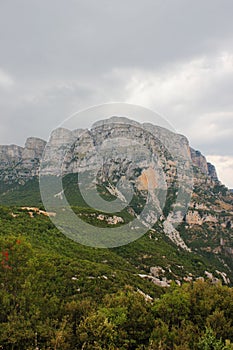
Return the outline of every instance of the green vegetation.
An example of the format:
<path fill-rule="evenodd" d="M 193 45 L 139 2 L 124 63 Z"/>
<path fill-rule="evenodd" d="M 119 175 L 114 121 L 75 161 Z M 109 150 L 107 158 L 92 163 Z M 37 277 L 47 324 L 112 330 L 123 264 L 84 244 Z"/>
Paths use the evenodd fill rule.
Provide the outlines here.
<path fill-rule="evenodd" d="M 151 232 L 151 236 L 146 235 L 136 242 L 123 247 L 112 249 L 98 249 L 82 246 L 68 239 L 57 230 L 46 216 L 34 213 L 32 218 L 27 211 L 17 207 L 0 207 L 0 349 L 9 350 L 34 350 L 37 346 L 40 350 L 107 349 L 139 349 L 153 350 L 174 349 L 232 349 L 233 335 L 233 289 L 222 285 L 199 281 L 179 286 L 172 284 L 170 288 L 161 288 L 137 275 L 141 273 L 148 273 L 150 266 L 160 265 L 170 270 L 171 279 L 176 275 L 181 277 L 191 271 L 195 276 L 211 266 L 208 260 L 201 256 L 184 252 L 163 237 L 158 224 L 155 232 Z M 79 208 L 79 212 L 85 213 L 85 209 Z"/>
<path fill-rule="evenodd" d="M 225 199 L 227 193 L 224 186 L 218 184 L 210 190 L 205 186 L 195 187 L 194 192 L 198 202 L 207 204 L 205 209 L 195 209 L 203 217 L 206 213 L 219 216 L 219 226 L 213 222 L 187 226 L 185 221 L 178 228 L 180 235 L 193 251 L 189 252 L 178 247 L 164 234 L 163 221 L 158 221 L 152 229 L 138 240 L 128 245 L 112 249 L 100 249 L 83 246 L 70 240 L 56 229 L 48 217 L 22 208 L 22 206 L 35 206 L 43 209 L 39 191 L 38 179 L 33 179 L 23 184 L 0 184 L 0 203 L 7 206 L 0 206 L 0 350 L 85 350 L 228 350 L 233 349 L 233 289 L 221 284 L 224 280 L 221 273 L 233 280 L 232 256 L 229 252 L 231 245 L 231 228 L 228 210 L 221 210 L 216 215 L 214 205 L 223 197 L 226 204 L 232 202 L 232 198 Z M 77 184 L 77 176 L 73 174 L 63 178 L 64 192 L 75 213 L 85 221 L 97 227 L 112 227 L 107 221 L 98 219 L 99 212 L 87 206 L 80 193 Z M 150 267 L 161 267 L 163 272 L 159 279 L 165 278 L 172 285 L 168 288 L 161 288 L 151 281 Z M 165 218 L 174 205 L 177 194 L 176 184 L 168 190 L 164 211 Z M 146 201 L 142 190 L 133 197 L 129 207 L 139 214 Z M 111 201 L 115 198 L 104 186 L 99 185 L 97 189 L 103 199 Z M 131 211 L 127 208 L 120 213 L 115 213 L 127 223 L 133 218 Z M 208 280 L 197 280 L 207 272 L 219 278 L 219 282 Z M 224 229 L 220 224 L 229 221 Z M 181 281 L 181 287 L 172 281 Z M 224 243 L 220 246 L 220 237 Z"/>
<path fill-rule="evenodd" d="M 42 201 L 40 195 L 39 187 L 39 183 L 37 178 L 34 178 L 29 180 L 23 184 L 15 183 L 9 184 L 2 181 L 0 181 L 0 204 L 3 205 L 26 205 L 31 206 L 33 205 L 40 206 L 42 205 Z"/>

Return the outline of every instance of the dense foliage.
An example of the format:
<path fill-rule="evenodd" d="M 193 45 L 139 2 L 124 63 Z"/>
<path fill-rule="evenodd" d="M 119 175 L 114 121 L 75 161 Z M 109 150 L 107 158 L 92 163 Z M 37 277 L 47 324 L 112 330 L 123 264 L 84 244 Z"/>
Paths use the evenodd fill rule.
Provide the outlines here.
<path fill-rule="evenodd" d="M 207 349 L 232 349 L 230 343 L 233 339 L 233 289 L 220 284 L 214 285 L 207 282 L 200 281 L 190 284 L 185 284 L 181 287 L 173 285 L 157 298 L 152 301 L 147 301 L 141 293 L 131 286 L 126 286 L 115 291 L 108 290 L 108 286 L 103 283 L 99 283 L 94 277 L 89 280 L 94 287 L 85 294 L 79 292 L 83 288 L 81 274 L 76 270 L 77 276 L 72 276 L 71 271 L 75 269 L 71 262 L 67 266 L 68 261 L 57 256 L 46 256 L 34 252 L 29 244 L 24 240 L 6 239 L 4 243 L 4 249 L 2 253 L 0 298 L 1 302 L 0 321 L 0 343 L 3 349 L 25 350 L 41 349 L 91 349 L 151 349 Z"/>
<path fill-rule="evenodd" d="M 213 284 L 202 280 L 178 286 L 174 284 L 169 288 L 163 289 L 146 280 L 141 279 L 137 274 L 142 271 L 143 264 L 138 266 L 137 257 L 142 252 L 152 252 L 153 243 L 145 238 L 131 245 L 113 250 L 88 248 L 77 244 L 69 240 L 55 229 L 47 217 L 35 214 L 33 218 L 21 208 L 6 208 L 0 207 L 0 349 L 9 350 L 58 350 L 87 349 L 94 350 L 127 349 L 168 350 L 172 349 L 189 350 L 232 349 L 233 335 L 233 289 L 219 284 Z M 161 249 L 167 251 L 172 247 L 156 242 L 157 253 Z M 175 262 L 179 255 L 172 255 Z M 137 264 L 133 264 L 133 256 Z M 179 257 L 185 261 L 185 256 Z"/>

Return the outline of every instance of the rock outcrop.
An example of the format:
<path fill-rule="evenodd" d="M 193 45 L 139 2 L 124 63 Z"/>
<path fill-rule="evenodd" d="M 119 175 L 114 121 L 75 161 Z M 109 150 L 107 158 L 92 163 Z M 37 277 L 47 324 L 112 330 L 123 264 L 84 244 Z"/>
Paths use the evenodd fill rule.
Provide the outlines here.
<path fill-rule="evenodd" d="M 213 180 L 218 181 L 219 181 L 218 178 L 215 166 L 212 164 L 208 162 L 207 161 L 208 173 L 208 174 Z"/>
<path fill-rule="evenodd" d="M 59 128 L 53 131 L 48 143 L 41 139 L 33 137 L 27 139 L 24 147 L 13 145 L 0 146 L 0 180 L 8 181 L 18 181 L 25 180 L 38 175 L 40 162 L 45 146 L 47 158 L 43 160 L 46 167 L 45 172 L 55 175 L 58 170 L 57 164 L 61 164 L 59 170 L 65 173 L 80 171 L 80 159 L 86 155 L 96 143 L 101 141 L 100 139 L 104 137 L 114 143 L 110 136 L 117 133 L 119 138 L 125 136 L 125 127 L 129 121 L 125 118 L 112 117 L 107 121 L 100 121 L 94 124 L 91 132 L 88 130 L 79 129 L 72 131 L 63 128 Z M 214 166 L 206 161 L 206 159 L 199 151 L 189 148 L 188 141 L 183 135 L 172 134 L 172 144 L 170 145 L 172 133 L 164 128 L 145 123 L 141 125 L 136 122 L 130 121 L 130 125 L 128 131 L 132 140 L 127 144 L 120 144 L 112 145 L 112 147 L 122 147 L 122 153 L 127 149 L 130 153 L 130 149 L 137 154 L 140 150 L 139 142 L 140 136 L 143 140 L 143 134 L 146 133 L 156 136 L 160 142 L 160 150 L 166 148 L 171 148 L 178 153 L 184 151 L 190 153 L 193 164 L 200 169 L 200 171 L 215 181 L 218 181 L 217 174 Z M 167 175 L 167 181 L 169 182 L 171 178 L 175 176 L 175 169 L 173 159 L 167 159 L 167 167 L 166 171 Z M 141 175 L 141 181 L 139 186 L 143 187 L 143 174 Z M 88 166 L 93 159 L 88 159 L 89 163 L 84 166 Z M 122 123 L 122 130 L 120 130 L 119 123 Z M 136 132 L 135 137 L 131 132 Z M 153 176 L 153 181 L 156 181 L 155 176 Z M 133 138 L 138 142 L 134 143 Z M 116 126 L 114 130 L 114 122 Z"/>
<path fill-rule="evenodd" d="M 195 166 L 200 169 L 200 170 L 203 174 L 207 175 L 212 179 L 216 181 L 218 181 L 218 178 L 215 166 L 208 162 L 207 162 L 206 158 L 202 155 L 200 151 L 195 150 L 192 148 L 190 148 L 190 152 L 192 161 Z"/>
<path fill-rule="evenodd" d="M 22 151 L 22 159 L 24 160 L 29 159 L 31 160 L 36 159 L 40 160 L 42 156 L 44 149 L 46 145 L 46 141 L 42 140 L 43 139 L 32 137 L 28 137 L 25 143 L 25 146 Z"/>
<path fill-rule="evenodd" d="M 8 183 L 17 182 L 21 183 L 33 177 L 38 176 L 40 162 L 46 143 L 44 140 L 37 138 L 31 137 L 26 140 L 25 147 L 21 147 L 16 145 L 12 145 L 0 146 L 0 180 Z"/>

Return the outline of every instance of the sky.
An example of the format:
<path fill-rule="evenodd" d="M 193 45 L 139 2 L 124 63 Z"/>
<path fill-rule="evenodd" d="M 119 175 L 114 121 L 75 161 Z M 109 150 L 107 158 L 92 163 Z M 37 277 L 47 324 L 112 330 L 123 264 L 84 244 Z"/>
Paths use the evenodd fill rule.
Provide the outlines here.
<path fill-rule="evenodd" d="M 233 18 L 233 2 L 229 0 L 126 0 L 122 1 L 110 0 L 19 0 L 1 0 L 0 8 L 0 144 L 16 144 L 23 145 L 28 135 L 47 139 L 51 131 L 70 115 L 82 109 L 98 104 L 113 102 L 125 102 L 140 105 L 158 112 L 179 132 L 187 136 L 192 147 L 201 151 L 216 167 L 220 180 L 229 187 L 233 188 Z M 78 127 L 88 127 L 88 120 L 80 120 Z"/>

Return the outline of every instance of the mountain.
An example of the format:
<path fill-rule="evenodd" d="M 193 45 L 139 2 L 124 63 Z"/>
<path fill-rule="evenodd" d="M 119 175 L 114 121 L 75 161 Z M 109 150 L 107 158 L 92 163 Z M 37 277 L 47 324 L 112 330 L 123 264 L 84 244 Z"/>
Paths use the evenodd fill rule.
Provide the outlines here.
<path fill-rule="evenodd" d="M 221 280 L 225 284 L 233 284 L 232 243 L 233 213 L 233 194 L 218 179 L 215 167 L 198 151 L 191 148 L 186 138 L 160 127 L 148 123 L 142 124 L 123 118 L 114 117 L 107 120 L 98 122 L 89 130 L 76 130 L 72 131 L 62 128 L 54 130 L 48 143 L 41 139 L 30 137 L 26 142 L 24 147 L 13 145 L 0 147 L 0 203 L 10 208 L 15 221 L 19 220 L 18 211 L 27 213 L 32 218 L 43 215 L 45 201 L 47 210 L 51 207 L 51 220 L 60 227 L 65 227 L 69 224 L 66 211 L 62 218 L 63 223 L 58 221 L 60 206 L 64 212 L 67 202 L 81 220 L 97 230 L 117 228 L 121 229 L 138 219 L 146 234 L 130 244 L 118 247 L 110 238 L 108 247 L 114 247 L 113 251 L 125 262 L 136 268 L 141 278 L 151 281 L 160 286 L 169 286 L 172 280 L 179 282 L 195 280 L 200 277 L 214 281 Z M 43 194 L 44 198 L 42 203 L 39 187 L 39 169 L 40 165 L 42 175 L 50 181 Z M 144 214 L 142 209 L 148 202 L 148 182 L 151 187 L 151 194 L 159 194 Z M 130 190 L 124 179 L 129 179 L 130 185 L 134 193 L 126 205 L 126 195 Z M 97 208 L 88 204 L 98 195 L 102 207 Z M 83 184 L 88 185 L 90 192 L 88 197 L 80 184 L 80 173 Z M 62 191 L 56 186 L 60 177 L 63 185 Z M 122 187 L 116 185 L 122 180 Z M 47 216 L 42 220 L 50 222 Z M 114 207 L 115 199 L 118 206 Z M 83 235 L 89 235 L 89 230 Z"/>
<path fill-rule="evenodd" d="M 158 349 L 232 349 L 233 333 L 232 313 L 233 309 L 233 265 L 232 261 L 233 193 L 220 183 L 213 165 L 209 164 L 201 153 L 191 148 L 185 137 L 151 124 L 140 124 L 127 119 L 114 117 L 97 123 L 88 130 L 69 130 L 62 128 L 54 130 L 48 142 L 30 137 L 23 147 L 13 145 L 0 147 L 0 348 L 8 350 L 51 349 L 147 350 Z"/>
<path fill-rule="evenodd" d="M 0 145 L 0 181 L 10 184 L 15 182 L 21 184 L 23 184 L 26 180 L 31 179 L 38 175 L 40 162 L 43 152 L 46 146 L 46 141 L 35 137 L 29 137 L 26 141 L 24 147 L 13 145 Z M 75 141 L 78 136 L 88 134 L 88 130 L 79 129 L 72 131 L 62 128 L 58 128 L 52 132 L 48 145 L 51 150 L 50 155 L 51 159 L 58 156 L 57 151 L 61 152 L 61 148 L 65 145 Z M 194 165 L 200 169 L 201 171 L 212 179 L 218 182 L 217 174 L 214 166 L 206 161 L 205 157 L 200 152 L 190 148 L 191 159 L 192 159 Z M 142 127 L 152 129 L 155 134 L 160 134 L 160 136 L 165 129 L 148 124 L 149 125 L 143 124 Z M 185 143 L 188 148 L 188 141 L 183 135 L 176 135 L 179 139 L 180 144 Z M 75 169 L 67 169 L 70 173 L 75 172 Z M 48 173 L 54 170 L 47 168 Z M 113 126 L 114 128 L 114 121 Z"/>

